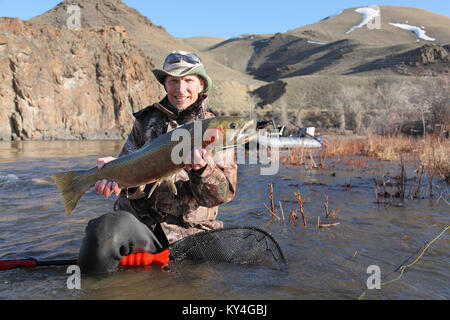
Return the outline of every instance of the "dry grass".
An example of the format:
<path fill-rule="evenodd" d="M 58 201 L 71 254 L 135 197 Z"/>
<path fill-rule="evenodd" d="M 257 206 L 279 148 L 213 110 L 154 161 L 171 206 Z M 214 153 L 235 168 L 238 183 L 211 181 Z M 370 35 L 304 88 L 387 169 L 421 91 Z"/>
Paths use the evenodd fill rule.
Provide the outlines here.
<path fill-rule="evenodd" d="M 334 137 L 330 137 L 327 141 L 325 148 L 325 152 L 330 156 L 358 155 L 383 160 L 393 161 L 400 160 L 401 155 L 410 153 L 415 150 L 415 144 L 413 139 L 411 138 L 401 136 L 391 137 L 387 137 L 376 135 L 371 135 L 364 137 L 348 137 L 344 136 Z"/>
<path fill-rule="evenodd" d="M 371 135 L 369 136 L 334 136 L 325 138 L 324 146 L 320 149 L 307 149 L 301 148 L 293 150 L 287 154 L 280 157 L 280 160 L 287 165 L 302 166 L 310 170 L 318 168 L 322 170 L 326 170 L 325 160 L 330 157 L 341 158 L 347 166 L 365 168 L 367 164 L 368 159 L 376 159 L 386 161 L 403 161 L 412 163 L 416 165 L 417 169 L 424 168 L 425 172 L 432 176 L 439 176 L 443 177 L 450 183 L 450 140 L 429 135 L 424 138 L 416 138 L 402 135 L 392 136 Z M 345 156 L 359 156 L 358 158 L 346 159 Z"/>
<path fill-rule="evenodd" d="M 450 140 L 443 141 L 439 139 L 429 138 L 431 139 L 430 143 L 424 143 L 419 156 L 420 156 L 421 163 L 426 169 L 430 175 L 439 175 L 445 177 L 447 182 L 450 183 Z"/>

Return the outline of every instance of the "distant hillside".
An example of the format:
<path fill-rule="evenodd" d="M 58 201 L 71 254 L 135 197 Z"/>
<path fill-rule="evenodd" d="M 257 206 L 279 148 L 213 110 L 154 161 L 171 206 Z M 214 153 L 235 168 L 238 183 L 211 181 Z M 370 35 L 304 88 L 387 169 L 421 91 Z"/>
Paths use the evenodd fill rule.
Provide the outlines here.
<path fill-rule="evenodd" d="M 316 23 L 280 33 L 265 35 L 245 35 L 198 48 L 229 67 L 248 74 L 267 83 L 251 92 L 256 105 L 251 113 L 261 119 L 273 119 L 293 129 L 299 126 L 315 126 L 323 130 L 351 131 L 376 130 L 383 132 L 394 130 L 403 130 L 403 125 L 420 132 L 421 119 L 426 114 L 428 130 L 438 132 L 450 130 L 449 72 L 450 66 L 450 18 L 438 14 L 415 8 L 387 6 L 367 7 L 362 6 L 343 10 Z M 195 47 L 194 38 L 188 40 Z"/>
<path fill-rule="evenodd" d="M 260 120 L 273 118 L 278 122 L 294 128 L 300 126 L 315 126 L 320 129 L 359 132 L 363 130 L 401 130 L 402 121 L 426 123 L 430 128 L 436 125 L 450 129 L 450 118 L 448 90 L 450 31 L 450 17 L 410 7 L 376 6 L 349 8 L 327 17 L 313 24 L 302 26 L 282 33 L 253 35 L 247 34 L 229 39 L 204 36 L 181 39 L 173 37 L 161 26 L 154 25 L 149 19 L 119 0 L 65 0 L 50 10 L 29 20 L 34 23 L 48 24 L 67 30 L 68 5 L 79 5 L 81 12 L 81 27 L 123 26 L 130 40 L 160 67 L 168 51 L 182 49 L 199 53 L 214 83 L 210 94 L 211 108 L 219 114 L 228 115 L 233 114 L 257 116 Z M 153 75 L 148 71 L 146 81 L 154 81 Z"/>
<path fill-rule="evenodd" d="M 313 24 L 303 26 L 286 32 L 287 33 L 315 41 L 332 42 L 344 39 L 349 39 L 364 44 L 380 47 L 400 45 L 405 43 L 410 44 L 415 42 L 419 39 L 410 31 L 400 29 L 390 24 L 391 23 L 407 24 L 421 28 L 426 31 L 427 35 L 436 39 L 437 44 L 444 45 L 450 43 L 450 18 L 439 14 L 416 8 L 380 5 L 381 6 L 364 6 L 346 9 L 336 15 Z M 364 25 L 349 32 L 349 30 L 363 22 L 364 14 L 354 11 L 361 8 L 380 8 L 379 17 L 380 24 L 379 29 L 374 22 Z"/>
<path fill-rule="evenodd" d="M 427 44 L 433 44 L 440 50 L 446 51 L 445 45 L 450 44 L 450 18 L 423 10 L 405 7 L 379 6 L 346 9 L 339 13 L 316 23 L 273 35 L 254 35 L 227 40 L 203 50 L 209 53 L 223 63 L 237 70 L 246 72 L 261 80 L 272 81 L 279 79 L 307 75 L 340 75 L 366 72 L 392 75 L 399 74 L 398 66 L 404 63 L 409 65 L 412 51 Z M 426 37 L 420 38 L 411 31 L 400 28 L 392 24 L 406 25 L 420 28 Z M 368 13 L 374 13 L 378 7 L 379 18 L 361 26 Z M 439 55 L 432 62 L 439 63 L 444 70 L 449 66 L 446 56 Z M 428 38 L 436 39 L 434 41 L 424 40 Z M 421 59 L 416 59 L 419 64 Z"/>

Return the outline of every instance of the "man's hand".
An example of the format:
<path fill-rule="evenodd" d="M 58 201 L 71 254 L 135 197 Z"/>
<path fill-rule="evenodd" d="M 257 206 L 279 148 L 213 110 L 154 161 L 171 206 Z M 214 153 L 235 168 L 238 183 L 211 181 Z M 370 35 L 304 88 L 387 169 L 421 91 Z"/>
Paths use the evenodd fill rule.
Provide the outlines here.
<path fill-rule="evenodd" d="M 113 192 L 117 195 L 120 193 L 121 189 L 116 182 L 112 181 L 108 181 L 107 179 L 102 179 L 104 180 L 98 180 L 95 185 L 95 189 L 98 194 L 103 195 L 108 198 Z M 106 163 L 107 163 L 115 159 L 117 159 L 113 157 L 106 157 L 102 158 L 98 158 L 97 161 L 97 165 L 100 170 Z"/>
<path fill-rule="evenodd" d="M 184 164 L 185 162 L 185 167 L 184 167 L 187 171 L 194 170 L 198 170 L 205 167 L 207 164 L 212 162 L 212 159 L 208 151 L 204 148 L 194 148 L 189 156 L 185 158 Z"/>

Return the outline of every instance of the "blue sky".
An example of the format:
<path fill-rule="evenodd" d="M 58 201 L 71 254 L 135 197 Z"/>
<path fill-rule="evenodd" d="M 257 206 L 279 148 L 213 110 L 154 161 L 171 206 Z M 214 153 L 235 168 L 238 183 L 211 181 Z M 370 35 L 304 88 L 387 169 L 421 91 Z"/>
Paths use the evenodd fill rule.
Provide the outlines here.
<path fill-rule="evenodd" d="M 334 1 L 330 0 L 311 0 L 307 1 L 295 0 L 228 0 L 224 1 L 210 0 L 156 0 L 122 0 L 125 4 L 136 9 L 151 20 L 154 24 L 164 26 L 169 33 L 175 37 L 210 36 L 229 38 L 243 34 L 258 34 L 282 32 L 316 22 L 343 9 L 360 6 L 375 5 L 392 5 L 416 7 L 444 15 L 450 16 L 450 5 L 448 0 L 396 0 L 386 1 L 376 0 L 372 2 L 349 0 Z M 28 19 L 46 11 L 58 4 L 62 0 L 0 0 L 0 16 L 18 17 L 22 19 Z"/>

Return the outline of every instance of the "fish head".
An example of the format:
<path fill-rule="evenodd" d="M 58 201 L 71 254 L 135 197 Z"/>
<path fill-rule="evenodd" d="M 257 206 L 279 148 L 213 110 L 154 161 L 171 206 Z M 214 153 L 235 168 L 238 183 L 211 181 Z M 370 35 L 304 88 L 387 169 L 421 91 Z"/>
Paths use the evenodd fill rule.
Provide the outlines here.
<path fill-rule="evenodd" d="M 212 147 L 215 149 L 225 149 L 249 142 L 251 140 L 257 137 L 256 126 L 253 120 L 245 117 L 231 116 L 225 116 L 223 117 L 216 117 L 208 120 L 203 136 L 203 147 Z"/>

